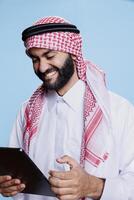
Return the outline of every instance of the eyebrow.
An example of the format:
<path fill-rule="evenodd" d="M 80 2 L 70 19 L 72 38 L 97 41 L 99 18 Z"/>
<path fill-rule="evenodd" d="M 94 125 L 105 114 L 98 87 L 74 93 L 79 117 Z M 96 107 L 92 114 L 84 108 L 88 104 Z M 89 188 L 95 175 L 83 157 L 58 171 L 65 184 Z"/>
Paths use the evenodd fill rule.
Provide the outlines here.
<path fill-rule="evenodd" d="M 52 52 L 53 53 L 57 52 L 54 50 L 48 50 L 45 52 L 43 52 L 41 56 L 45 56 Z M 37 58 L 39 57 L 35 55 L 30 53 L 31 52 L 27 52 L 27 54 L 30 58 L 34 58 L 32 57 Z"/>

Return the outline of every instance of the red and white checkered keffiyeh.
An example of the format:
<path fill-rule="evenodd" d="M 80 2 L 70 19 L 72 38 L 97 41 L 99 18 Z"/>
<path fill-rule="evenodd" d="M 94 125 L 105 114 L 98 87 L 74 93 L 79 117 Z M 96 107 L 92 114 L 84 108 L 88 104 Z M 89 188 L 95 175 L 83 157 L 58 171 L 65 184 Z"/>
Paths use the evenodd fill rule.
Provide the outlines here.
<path fill-rule="evenodd" d="M 105 86 L 103 73 L 95 66 L 89 62 L 85 62 L 82 55 L 82 39 L 80 34 L 73 33 L 67 32 L 49 32 L 51 33 L 46 33 L 29 37 L 25 42 L 25 46 L 27 50 L 33 47 L 50 49 L 64 52 L 72 54 L 76 57 L 74 59 L 77 69 L 79 78 L 86 82 L 86 88 L 84 102 L 84 110 L 85 130 L 83 134 L 83 138 L 81 152 L 81 164 L 84 164 L 86 161 L 92 165 L 97 167 L 101 162 L 106 160 L 108 156 L 108 150 L 104 144 L 105 140 L 107 143 L 107 132 L 106 134 L 108 128 L 107 124 L 107 120 L 105 118 L 105 104 L 104 106 L 104 111 L 102 105 L 102 109 L 99 104 L 101 101 L 98 102 L 97 100 L 100 99 L 100 92 L 104 98 L 105 91 Z M 30 99 L 25 111 L 26 127 L 23 135 L 24 141 L 24 148 L 28 153 L 30 145 L 31 138 L 37 134 L 37 129 L 44 101 L 45 96 L 42 86 L 35 91 L 35 92 Z M 35 25 L 39 24 L 54 23 L 69 23 L 69 22 L 59 17 L 46 17 L 33 24 Z M 94 86 L 93 82 L 95 82 L 95 78 L 91 77 L 94 80 L 90 83 L 91 79 L 86 76 L 87 71 L 92 74 L 95 74 L 96 80 L 99 81 L 98 85 L 102 85 L 99 95 L 96 95 L 96 91 L 94 94 Z"/>
<path fill-rule="evenodd" d="M 50 49 L 58 51 L 66 52 L 72 54 L 76 56 L 75 59 L 78 71 L 78 76 L 79 74 L 80 79 L 84 80 L 85 78 L 85 76 L 86 66 L 82 56 L 82 50 L 81 52 L 82 46 L 82 39 L 80 34 L 73 33 L 67 32 L 50 32 L 52 33 L 47 33 L 39 35 L 33 36 L 32 36 L 26 40 L 25 45 L 27 50 L 28 49 L 34 47 Z M 50 23 L 70 23 L 62 18 L 56 17 L 46 17 L 48 18 L 44 18 L 35 23 L 34 25 Z"/>

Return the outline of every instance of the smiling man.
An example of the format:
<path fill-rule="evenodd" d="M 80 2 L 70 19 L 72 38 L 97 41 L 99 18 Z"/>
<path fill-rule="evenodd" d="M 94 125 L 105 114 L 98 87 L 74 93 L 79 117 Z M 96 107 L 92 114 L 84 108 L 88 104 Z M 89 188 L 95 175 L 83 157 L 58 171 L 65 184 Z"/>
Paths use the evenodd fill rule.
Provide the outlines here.
<path fill-rule="evenodd" d="M 52 189 L 58 199 L 63 200 L 77 200 L 81 198 L 96 200 L 134 200 L 134 147 L 133 143 L 134 139 L 134 107 L 125 99 L 107 90 L 105 83 L 105 73 L 90 62 L 83 59 L 82 52 L 82 39 L 79 31 L 76 26 L 72 24 L 60 17 L 54 17 L 50 16 L 39 20 L 32 26 L 23 31 L 22 36 L 26 50 L 26 54 L 31 58 L 35 74 L 41 79 L 43 83 L 34 93 L 30 99 L 23 104 L 13 128 L 10 140 L 10 147 L 22 147 L 50 181 Z M 50 197 L 20 193 L 27 186 L 18 179 L 13 179 L 7 173 L 7 176 L 0 176 L 0 193 L 4 196 L 13 196 L 13 198 L 20 200 L 48 200 Z"/>
<path fill-rule="evenodd" d="M 62 52 L 59 52 L 51 50 L 38 48 L 31 48 L 27 53 L 30 57 L 32 59 L 34 70 L 37 76 L 43 81 L 43 85 L 45 90 L 55 90 L 61 95 L 62 95 L 74 84 L 74 82 L 78 80 L 77 71 L 76 73 L 76 68 L 74 65 L 73 60 L 70 54 Z M 64 89 L 67 88 L 67 90 Z M 62 93 L 63 90 L 63 94 Z"/>

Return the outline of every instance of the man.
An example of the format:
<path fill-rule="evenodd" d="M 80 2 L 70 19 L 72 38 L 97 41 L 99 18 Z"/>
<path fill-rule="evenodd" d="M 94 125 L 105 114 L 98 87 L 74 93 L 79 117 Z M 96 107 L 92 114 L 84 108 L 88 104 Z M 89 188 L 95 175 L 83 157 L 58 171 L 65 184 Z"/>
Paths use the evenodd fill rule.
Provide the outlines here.
<path fill-rule="evenodd" d="M 134 137 L 134 126 L 133 122 L 134 116 L 134 110 L 133 106 L 121 97 L 108 91 L 105 86 L 104 73 L 91 63 L 83 59 L 81 48 L 82 46 L 82 41 L 78 28 L 67 21 L 59 17 L 47 17 L 38 21 L 31 27 L 30 27 L 23 32 L 22 36 L 26 49 L 26 53 L 32 60 L 35 73 L 43 82 L 42 86 L 38 88 L 29 100 L 24 103 L 18 116 L 14 126 L 10 141 L 10 146 L 23 148 L 46 176 L 48 177 L 52 190 L 60 200 L 76 200 L 82 198 L 108 200 L 134 200 L 134 149 L 133 145 Z M 50 197 L 20 193 L 25 187 L 24 183 L 7 175 L 0 177 L 0 191 L 3 196 L 13 196 L 17 199 L 29 200 L 45 200 Z"/>

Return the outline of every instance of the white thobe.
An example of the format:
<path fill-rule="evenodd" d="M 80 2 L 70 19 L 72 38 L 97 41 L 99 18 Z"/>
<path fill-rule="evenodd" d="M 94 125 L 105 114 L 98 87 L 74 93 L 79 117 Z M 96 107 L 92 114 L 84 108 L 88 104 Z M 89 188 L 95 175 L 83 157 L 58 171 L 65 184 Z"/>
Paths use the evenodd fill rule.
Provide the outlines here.
<path fill-rule="evenodd" d="M 59 97 L 56 93 L 52 93 L 48 95 L 41 115 L 41 119 L 39 125 L 38 134 L 32 140 L 30 146 L 30 152 L 29 154 L 32 159 L 46 176 L 48 177 L 48 170 L 53 169 L 66 170 L 66 166 L 57 164 L 55 159 L 65 154 L 69 155 L 79 162 L 80 156 L 81 139 L 83 130 L 83 98 L 85 87 L 82 81 L 78 81 L 63 97 Z M 106 179 L 104 190 L 102 195 L 101 200 L 134 200 L 134 144 L 134 107 L 127 101 L 123 98 L 110 92 L 109 93 L 110 101 L 110 105 L 112 125 L 112 144 L 111 149 L 110 156 L 106 162 L 93 170 L 92 172 L 88 171 L 88 172 L 99 177 L 105 177 Z M 22 124 L 24 124 L 24 111 L 27 103 L 24 103 L 15 123 L 11 137 L 10 146 L 22 147 L 22 135 L 23 129 Z M 37 195 L 18 194 L 15 198 L 21 200 L 44 200 L 53 199 L 52 197 L 48 197 Z"/>

